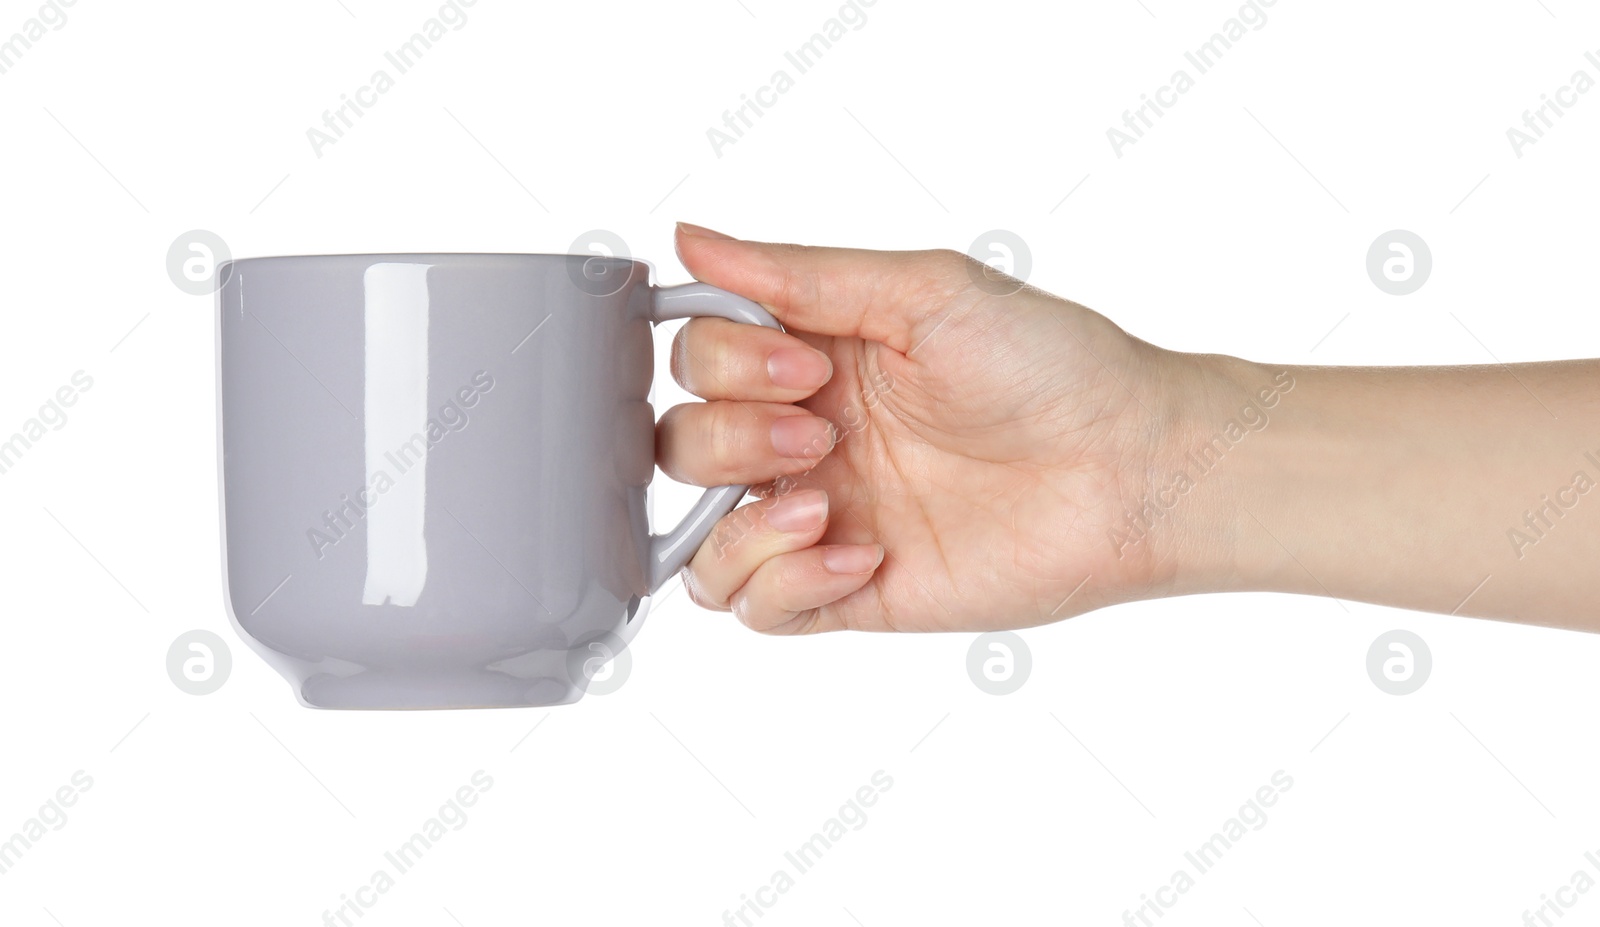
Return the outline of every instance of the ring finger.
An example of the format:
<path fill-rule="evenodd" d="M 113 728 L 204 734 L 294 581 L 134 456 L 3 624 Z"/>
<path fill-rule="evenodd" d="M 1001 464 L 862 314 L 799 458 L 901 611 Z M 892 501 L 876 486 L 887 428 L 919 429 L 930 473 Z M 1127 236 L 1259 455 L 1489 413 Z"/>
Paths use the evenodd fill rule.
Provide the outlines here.
<path fill-rule="evenodd" d="M 689 564 L 685 585 L 695 602 L 709 609 L 728 610 L 731 596 L 746 584 L 761 565 L 772 558 L 812 546 L 822 537 L 828 522 L 828 497 L 825 491 L 814 489 L 796 489 L 788 493 L 742 506 L 721 520 Z"/>

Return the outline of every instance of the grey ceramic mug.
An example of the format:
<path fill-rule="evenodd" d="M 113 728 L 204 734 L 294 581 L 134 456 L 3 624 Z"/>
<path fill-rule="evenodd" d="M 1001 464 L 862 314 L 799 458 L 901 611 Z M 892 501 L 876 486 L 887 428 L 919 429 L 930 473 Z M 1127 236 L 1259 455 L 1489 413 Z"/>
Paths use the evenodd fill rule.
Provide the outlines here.
<path fill-rule="evenodd" d="M 777 328 L 777 322 L 756 303 L 701 283 L 655 288 L 643 261 L 575 255 L 473 254 L 374 254 L 240 259 L 219 267 L 217 340 L 225 592 L 230 618 L 240 635 L 290 682 L 303 705 L 328 708 L 444 708 L 552 705 L 578 700 L 602 661 L 620 652 L 645 617 L 650 595 L 685 565 L 718 520 L 738 504 L 745 486 L 710 488 L 674 530 L 651 534 L 647 492 L 654 468 L 652 323 L 709 315 Z"/>

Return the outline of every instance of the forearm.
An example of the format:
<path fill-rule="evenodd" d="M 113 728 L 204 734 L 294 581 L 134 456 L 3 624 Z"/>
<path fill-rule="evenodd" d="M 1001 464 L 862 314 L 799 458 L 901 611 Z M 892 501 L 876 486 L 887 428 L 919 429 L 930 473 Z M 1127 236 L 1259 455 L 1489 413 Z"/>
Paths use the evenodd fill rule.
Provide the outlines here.
<path fill-rule="evenodd" d="M 1329 596 L 1425 610 L 1600 631 L 1600 462 L 1600 361 L 1497 366 L 1413 368 L 1278 367 L 1225 358 L 1185 356 L 1207 384 L 1188 400 L 1167 459 L 1192 473 L 1193 489 L 1174 512 L 1176 591 L 1270 590 Z M 1277 393 L 1270 407 L 1260 399 L 1268 391 Z"/>

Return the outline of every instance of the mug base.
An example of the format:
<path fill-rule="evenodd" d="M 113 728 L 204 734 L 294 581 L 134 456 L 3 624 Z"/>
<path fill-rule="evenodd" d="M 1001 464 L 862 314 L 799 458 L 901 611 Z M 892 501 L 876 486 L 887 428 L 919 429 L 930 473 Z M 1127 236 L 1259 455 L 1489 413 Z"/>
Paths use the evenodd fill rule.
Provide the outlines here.
<path fill-rule="evenodd" d="M 297 700 L 305 707 L 324 709 L 363 710 L 430 710 L 547 707 L 574 703 L 582 697 L 584 691 L 566 681 L 552 678 L 522 679 L 487 670 L 444 672 L 433 670 L 370 670 L 347 676 L 316 674 L 305 679 L 295 688 Z"/>

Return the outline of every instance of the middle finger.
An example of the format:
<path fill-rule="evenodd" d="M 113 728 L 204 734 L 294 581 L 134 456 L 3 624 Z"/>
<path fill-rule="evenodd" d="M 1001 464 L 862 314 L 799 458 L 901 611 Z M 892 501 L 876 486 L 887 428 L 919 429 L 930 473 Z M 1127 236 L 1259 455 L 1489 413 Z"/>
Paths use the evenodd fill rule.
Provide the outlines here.
<path fill-rule="evenodd" d="M 796 406 L 758 402 L 718 401 L 678 405 L 666 411 L 657 426 L 657 462 L 664 474 L 677 481 L 702 486 L 763 483 L 783 476 L 805 473 L 833 448 L 837 434 L 829 421 Z"/>

